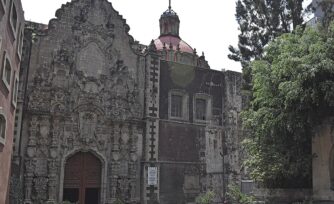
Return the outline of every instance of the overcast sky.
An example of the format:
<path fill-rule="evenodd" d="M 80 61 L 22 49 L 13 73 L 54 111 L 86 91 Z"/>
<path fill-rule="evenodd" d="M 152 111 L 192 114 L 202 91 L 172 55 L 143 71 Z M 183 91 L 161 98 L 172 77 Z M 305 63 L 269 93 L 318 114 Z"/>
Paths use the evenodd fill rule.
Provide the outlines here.
<path fill-rule="evenodd" d="M 235 63 L 227 58 L 229 44 L 237 45 L 238 26 L 235 20 L 235 0 L 211 0 L 207 1 L 193 0 L 172 0 L 172 9 L 178 13 L 181 22 L 180 25 L 180 37 L 194 48 L 196 48 L 199 55 L 204 51 L 206 57 L 212 69 L 220 70 L 225 69 L 240 71 L 241 69 L 239 63 Z M 113 6 L 127 21 L 127 23 L 130 27 L 130 34 L 142 44 L 149 44 L 152 39 L 158 38 L 159 34 L 159 20 L 160 16 L 168 7 L 168 0 L 109 0 Z M 71 0 L 21 0 L 25 14 L 26 20 L 47 24 L 51 18 L 55 18 L 55 12 L 63 4 Z"/>
<path fill-rule="evenodd" d="M 228 70 L 241 71 L 240 63 L 232 61 L 227 58 L 229 45 L 237 46 L 238 37 L 238 25 L 235 19 L 235 0 L 209 0 L 205 1 L 197 0 L 172 0 L 172 9 L 178 13 L 180 20 L 180 37 L 194 48 L 196 48 L 199 56 L 203 51 L 212 69 L 220 70 L 224 69 Z M 158 38 L 159 34 L 159 20 L 160 16 L 168 7 L 168 0 L 109 0 L 117 11 L 126 19 L 130 28 L 130 34 L 141 43 L 148 45 L 152 39 Z M 50 19 L 55 17 L 55 12 L 61 5 L 71 0 L 21 0 L 25 14 L 26 20 L 47 24 Z M 312 0 L 305 0 L 305 5 L 309 4 Z"/>

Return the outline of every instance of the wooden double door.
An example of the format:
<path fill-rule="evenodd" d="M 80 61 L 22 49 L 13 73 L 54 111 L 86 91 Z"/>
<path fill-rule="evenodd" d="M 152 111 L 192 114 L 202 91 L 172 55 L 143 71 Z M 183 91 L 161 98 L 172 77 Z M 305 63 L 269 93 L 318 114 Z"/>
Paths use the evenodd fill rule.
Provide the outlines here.
<path fill-rule="evenodd" d="M 66 161 L 64 178 L 63 201 L 70 201 L 71 203 L 82 204 L 100 204 L 101 174 L 101 163 L 99 159 L 91 153 L 87 152 L 79 152 L 71 157 Z"/>

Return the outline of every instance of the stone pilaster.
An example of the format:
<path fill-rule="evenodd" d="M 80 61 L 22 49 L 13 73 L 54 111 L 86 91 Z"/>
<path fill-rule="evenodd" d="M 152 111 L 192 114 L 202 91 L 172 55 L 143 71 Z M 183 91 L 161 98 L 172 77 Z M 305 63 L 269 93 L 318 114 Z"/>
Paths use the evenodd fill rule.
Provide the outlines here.
<path fill-rule="evenodd" d="M 147 173 L 148 166 L 153 167 L 158 167 L 156 162 L 158 161 L 159 127 L 159 96 L 160 66 L 160 57 L 157 53 L 155 45 L 152 41 L 149 47 L 148 55 L 146 57 L 147 62 L 146 75 L 146 104 L 147 104 L 145 112 L 146 120 L 146 128 L 145 155 L 145 159 L 147 163 L 144 166 L 144 189 L 144 203 L 153 203 L 159 200 L 159 185 L 148 185 L 147 178 Z M 159 167 L 158 170 L 159 173 Z"/>
<path fill-rule="evenodd" d="M 35 164 L 33 160 L 32 159 L 28 159 L 27 161 L 26 159 L 25 166 L 26 170 L 25 177 L 25 181 L 24 179 L 25 184 L 24 189 L 25 187 L 24 198 L 24 204 L 32 204 L 31 196 L 32 192 L 33 182 L 33 173 L 35 169 Z"/>

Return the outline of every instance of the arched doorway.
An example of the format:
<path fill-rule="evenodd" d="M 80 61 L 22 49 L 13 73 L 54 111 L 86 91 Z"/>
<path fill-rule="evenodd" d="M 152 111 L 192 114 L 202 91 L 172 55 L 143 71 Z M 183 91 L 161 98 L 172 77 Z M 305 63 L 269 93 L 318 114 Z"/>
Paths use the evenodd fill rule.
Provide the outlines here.
<path fill-rule="evenodd" d="M 64 179 L 63 192 L 63 201 L 69 201 L 73 203 L 84 204 L 99 204 L 100 200 L 101 180 L 101 163 L 99 159 L 91 153 L 87 152 L 79 152 L 67 159 L 65 167 Z"/>

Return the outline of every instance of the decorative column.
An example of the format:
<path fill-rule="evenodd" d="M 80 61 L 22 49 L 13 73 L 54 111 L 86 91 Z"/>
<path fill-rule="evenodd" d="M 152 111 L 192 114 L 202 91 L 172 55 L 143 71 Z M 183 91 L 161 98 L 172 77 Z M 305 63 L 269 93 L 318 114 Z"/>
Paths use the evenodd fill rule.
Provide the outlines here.
<path fill-rule="evenodd" d="M 48 200 L 47 204 L 55 204 L 57 199 L 56 200 L 57 195 L 56 197 L 57 190 L 56 192 L 57 180 L 57 175 L 58 169 L 57 160 L 53 158 L 48 161 L 49 174 L 48 187 Z"/>
<path fill-rule="evenodd" d="M 28 140 L 27 153 L 27 157 L 25 161 L 25 167 L 26 171 L 24 176 L 25 186 L 24 185 L 25 190 L 24 195 L 24 204 L 32 204 L 31 195 L 33 184 L 33 179 L 35 168 L 35 161 L 33 158 L 35 157 L 36 149 L 36 135 L 37 131 L 38 117 L 36 116 L 32 116 L 30 123 L 29 136 Z"/>
<path fill-rule="evenodd" d="M 144 175 L 143 174 L 144 180 L 143 185 L 144 193 L 143 197 L 144 199 L 144 203 L 155 203 L 159 201 L 159 182 L 156 183 L 156 185 L 148 185 L 147 177 L 148 171 L 148 167 L 156 167 L 159 173 L 159 168 L 157 164 L 158 159 L 159 121 L 159 107 L 160 73 L 160 57 L 158 54 L 154 41 L 152 41 L 148 49 L 148 53 L 146 57 L 147 64 L 146 65 L 146 87 L 145 96 L 147 103 L 145 112 L 146 120 L 146 131 L 145 133 L 146 137 L 145 146 L 145 159 L 146 161 L 144 166 L 142 166 Z"/>
<path fill-rule="evenodd" d="M 119 172 L 119 162 L 120 152 L 119 154 L 120 148 L 119 141 L 121 134 L 121 129 L 119 124 L 114 124 L 113 126 L 113 130 L 111 143 L 112 148 L 111 149 L 111 159 L 108 170 L 109 172 L 108 176 L 109 184 L 108 203 L 112 204 L 116 199 L 117 195 L 117 180 Z"/>
<path fill-rule="evenodd" d="M 135 124 L 134 123 L 131 127 L 131 136 L 130 153 L 129 172 L 130 183 L 129 184 L 130 199 L 131 203 L 135 203 L 138 201 L 139 201 L 136 196 L 136 192 L 137 186 L 136 181 L 137 175 L 138 155 L 138 151 L 137 153 L 138 147 L 137 149 L 138 136 L 137 125 Z"/>
<path fill-rule="evenodd" d="M 35 169 L 35 164 L 33 160 L 31 159 L 27 159 L 25 163 L 26 170 L 25 177 L 24 182 L 25 180 L 25 185 L 24 200 L 24 204 L 32 204 L 31 195 L 33 183 L 33 177 L 34 173 L 33 173 Z"/>

